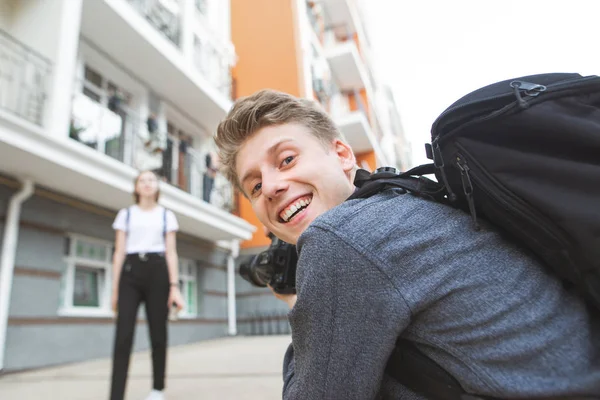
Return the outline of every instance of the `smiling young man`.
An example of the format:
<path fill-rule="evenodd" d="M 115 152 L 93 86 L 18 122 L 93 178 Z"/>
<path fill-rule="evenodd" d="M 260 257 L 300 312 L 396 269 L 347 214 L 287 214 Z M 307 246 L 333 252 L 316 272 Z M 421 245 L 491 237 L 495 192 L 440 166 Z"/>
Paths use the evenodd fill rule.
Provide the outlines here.
<path fill-rule="evenodd" d="M 354 192 L 355 155 L 325 112 L 312 102 L 268 89 L 237 101 L 227 117 L 218 127 L 216 141 L 226 176 L 250 199 L 253 209 L 267 229 L 286 242 L 296 244 L 299 255 L 297 271 L 297 296 L 278 296 L 290 305 L 289 319 L 292 329 L 292 343 L 284 359 L 284 399 L 424 399 L 385 374 L 385 367 L 399 337 L 407 339 L 456 378 L 467 392 L 499 398 L 600 398 L 600 323 L 579 297 L 565 290 L 562 284 L 525 250 L 507 240 L 484 222 L 479 233 L 471 229 L 469 216 L 458 210 L 390 189 L 366 199 L 345 200 Z"/>

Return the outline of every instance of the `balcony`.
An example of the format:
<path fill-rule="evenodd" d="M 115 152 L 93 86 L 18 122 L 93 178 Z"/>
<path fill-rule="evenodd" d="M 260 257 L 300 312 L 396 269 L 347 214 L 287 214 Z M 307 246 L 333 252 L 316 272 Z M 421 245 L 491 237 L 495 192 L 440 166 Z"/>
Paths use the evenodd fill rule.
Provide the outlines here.
<path fill-rule="evenodd" d="M 326 17 L 326 22 L 328 26 L 347 26 L 350 33 L 354 33 L 356 29 L 353 9 L 351 3 L 350 5 L 351 0 L 321 0 L 320 2 Z"/>
<path fill-rule="evenodd" d="M 177 1 L 173 0 L 127 0 L 146 20 L 173 43 L 179 46 L 180 24 L 180 16 L 179 18 L 180 9 Z"/>
<path fill-rule="evenodd" d="M 332 82 L 328 82 L 322 79 L 313 79 L 313 89 L 316 97 L 323 106 L 328 112 L 356 154 L 360 153 L 377 150 L 378 148 L 377 140 L 369 123 L 367 111 L 360 94 L 356 91 L 343 91 L 336 85 Z"/>
<path fill-rule="evenodd" d="M 345 27 L 331 27 L 324 31 L 323 47 L 332 72 L 336 78 L 341 90 L 358 90 L 364 88 L 367 84 L 368 78 L 366 68 L 353 37 Z"/>
<path fill-rule="evenodd" d="M 229 100 L 235 98 L 233 91 L 232 78 L 230 68 L 231 63 L 227 54 L 224 48 L 217 48 L 213 42 L 209 40 L 201 40 L 196 36 L 194 40 L 194 51 L 193 55 L 194 67 L 214 85 L 219 92 Z"/>
<path fill-rule="evenodd" d="M 213 189 L 206 193 L 203 186 L 206 181 L 203 176 L 207 173 L 206 154 L 202 154 L 190 146 L 191 138 L 172 135 L 159 128 L 156 119 L 150 117 L 145 120 L 129 111 L 117 108 L 110 109 L 103 106 L 84 94 L 76 93 L 73 100 L 73 110 L 69 135 L 70 138 L 88 147 L 138 170 L 153 170 L 167 183 L 215 206 L 226 212 L 231 212 L 233 208 L 233 188 L 221 175 L 215 176 Z"/>
<path fill-rule="evenodd" d="M 37 125 L 42 126 L 47 96 L 46 88 L 51 71 L 51 65 L 50 61 L 14 38 L 4 31 L 0 29 L 0 105 L 1 109 Z"/>
<path fill-rule="evenodd" d="M 181 45 L 183 36 L 192 33 L 183 31 L 182 16 L 178 1 L 172 0 L 96 0 L 83 2 L 81 30 L 82 40 L 91 46 L 145 86 L 150 87 L 162 98 L 169 101 L 177 108 L 193 118 L 198 125 L 213 128 L 224 118 L 231 105 L 231 95 L 228 84 L 229 70 L 228 59 L 220 58 L 209 52 L 201 53 L 202 62 L 211 66 L 208 70 L 197 67 L 196 56 L 193 44 L 184 50 Z M 216 78 L 212 71 L 216 69 L 220 75 Z"/>

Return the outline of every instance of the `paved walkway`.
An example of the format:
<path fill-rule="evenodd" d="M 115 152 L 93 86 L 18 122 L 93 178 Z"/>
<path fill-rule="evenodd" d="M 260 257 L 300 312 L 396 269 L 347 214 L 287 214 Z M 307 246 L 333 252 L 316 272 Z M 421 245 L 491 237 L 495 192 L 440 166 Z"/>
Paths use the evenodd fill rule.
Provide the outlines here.
<path fill-rule="evenodd" d="M 290 336 L 235 337 L 212 340 L 190 345 L 169 348 L 166 399 L 171 400 L 259 400 L 281 399 L 282 380 L 281 371 L 284 353 L 291 340 Z M 7 375 L 0 377 L 0 400 L 108 400 L 110 365 L 110 359 L 98 360 Z M 151 387 L 151 364 L 149 352 L 146 351 L 132 354 L 126 400 L 143 400 Z"/>

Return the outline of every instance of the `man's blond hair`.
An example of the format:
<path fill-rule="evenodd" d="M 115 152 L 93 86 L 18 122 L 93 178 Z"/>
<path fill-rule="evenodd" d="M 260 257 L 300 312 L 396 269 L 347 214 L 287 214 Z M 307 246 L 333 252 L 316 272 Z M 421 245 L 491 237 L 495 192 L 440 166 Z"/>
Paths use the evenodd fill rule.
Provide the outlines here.
<path fill-rule="evenodd" d="M 236 157 L 243 143 L 255 133 L 262 128 L 293 123 L 304 126 L 327 147 L 335 139 L 344 140 L 342 135 L 326 112 L 317 104 L 311 100 L 298 98 L 283 92 L 266 89 L 237 100 L 225 119 L 219 124 L 215 138 L 219 158 L 221 162 L 221 171 L 232 184 L 240 187 L 239 178 L 236 172 Z"/>

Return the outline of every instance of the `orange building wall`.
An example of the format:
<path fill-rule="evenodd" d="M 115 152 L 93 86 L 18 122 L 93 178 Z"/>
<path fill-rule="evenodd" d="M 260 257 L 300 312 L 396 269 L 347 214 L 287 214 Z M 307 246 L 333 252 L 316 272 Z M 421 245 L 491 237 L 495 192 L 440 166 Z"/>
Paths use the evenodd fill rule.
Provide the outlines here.
<path fill-rule="evenodd" d="M 273 0 L 231 0 L 231 15 L 232 41 L 235 47 L 238 58 L 237 63 L 232 73 L 236 83 L 236 96 L 240 97 L 249 95 L 260 89 L 269 88 L 286 92 L 296 96 L 301 96 L 299 62 L 297 55 L 297 46 L 294 23 L 295 17 L 292 9 L 293 1 Z M 270 245 L 270 241 L 264 234 L 263 227 L 252 210 L 250 203 L 246 198 L 240 195 L 238 199 L 239 216 L 254 225 L 258 228 L 251 239 L 242 243 L 241 248 L 247 248 Z"/>
<path fill-rule="evenodd" d="M 260 89 L 269 88 L 283 91 L 297 96 L 301 96 L 299 84 L 299 62 L 297 58 L 294 22 L 294 13 L 292 9 L 293 1 L 271 0 L 231 0 L 231 17 L 232 39 L 238 58 L 237 63 L 232 72 L 236 80 L 238 97 L 248 95 Z"/>
<path fill-rule="evenodd" d="M 364 161 L 368 164 L 370 168 L 370 172 L 374 171 L 377 167 L 376 159 L 374 150 L 369 152 L 362 153 L 360 154 L 356 154 L 357 165 L 362 168 L 362 162 Z"/>

